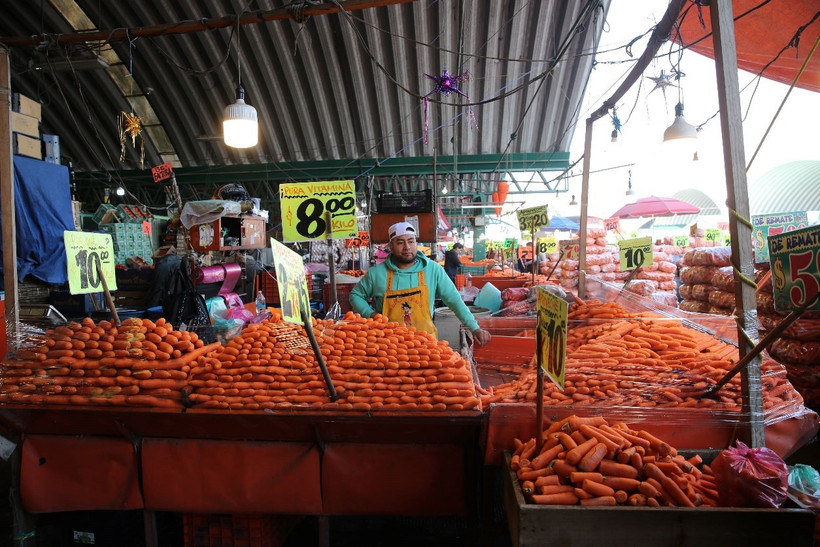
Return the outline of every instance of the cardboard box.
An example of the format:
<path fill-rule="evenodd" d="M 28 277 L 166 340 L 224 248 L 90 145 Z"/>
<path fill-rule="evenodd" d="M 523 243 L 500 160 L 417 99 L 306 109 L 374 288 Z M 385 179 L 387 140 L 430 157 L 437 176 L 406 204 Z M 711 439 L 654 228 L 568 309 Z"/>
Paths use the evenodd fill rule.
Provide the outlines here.
<path fill-rule="evenodd" d="M 39 121 L 37 118 L 16 112 L 11 112 L 11 123 L 12 131 L 17 133 L 36 138 L 40 137 Z"/>
<path fill-rule="evenodd" d="M 17 133 L 12 133 L 13 147 L 13 153 L 19 155 L 27 156 L 37 159 L 42 160 L 42 144 L 39 138 L 31 137 Z"/>
<path fill-rule="evenodd" d="M 36 118 L 37 120 L 41 120 L 41 107 L 40 103 L 19 93 L 13 93 L 12 98 L 12 111 Z"/>

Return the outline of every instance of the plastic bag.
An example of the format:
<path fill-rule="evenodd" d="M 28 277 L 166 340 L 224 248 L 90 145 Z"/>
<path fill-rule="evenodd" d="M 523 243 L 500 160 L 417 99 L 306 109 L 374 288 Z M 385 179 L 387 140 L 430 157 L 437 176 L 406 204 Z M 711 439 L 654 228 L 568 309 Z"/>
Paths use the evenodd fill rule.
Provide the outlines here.
<path fill-rule="evenodd" d="M 803 464 L 798 464 L 789 467 L 788 486 L 788 497 L 801 507 L 811 509 L 816 511 L 820 510 L 820 473 L 811 466 Z"/>
<path fill-rule="evenodd" d="M 527 299 L 530 289 L 526 287 L 512 287 L 502 290 L 501 295 L 502 301 L 521 301 Z"/>
<path fill-rule="evenodd" d="M 788 485 L 788 469 L 783 459 L 767 447 L 750 448 L 740 441 L 736 441 L 736 448 L 731 447 L 721 451 L 712 463 L 712 469 L 715 475 L 721 505 L 732 507 L 751 507 L 778 508 L 785 502 Z"/>

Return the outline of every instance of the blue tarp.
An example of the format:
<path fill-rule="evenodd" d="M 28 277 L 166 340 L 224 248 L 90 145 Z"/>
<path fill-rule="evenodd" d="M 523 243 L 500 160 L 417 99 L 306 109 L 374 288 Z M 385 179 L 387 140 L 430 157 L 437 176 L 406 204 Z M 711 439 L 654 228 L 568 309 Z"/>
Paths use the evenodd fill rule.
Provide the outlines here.
<path fill-rule="evenodd" d="M 18 280 L 22 280 L 29 275 L 47 283 L 62 284 L 67 282 L 67 265 L 63 234 L 65 230 L 75 230 L 72 211 L 71 197 L 69 185 L 69 172 L 67 167 L 20 156 L 14 156 L 15 207 Z"/>
<path fill-rule="evenodd" d="M 556 230 L 577 231 L 579 230 L 579 225 L 575 222 L 569 219 L 564 217 L 554 216 L 549 216 L 550 223 L 544 228 Z"/>

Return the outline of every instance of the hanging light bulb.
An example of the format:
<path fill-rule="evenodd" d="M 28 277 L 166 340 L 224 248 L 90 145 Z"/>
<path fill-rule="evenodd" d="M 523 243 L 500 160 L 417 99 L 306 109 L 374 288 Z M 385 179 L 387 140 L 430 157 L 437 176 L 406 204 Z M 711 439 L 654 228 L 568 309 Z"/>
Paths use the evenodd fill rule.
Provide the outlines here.
<path fill-rule="evenodd" d="M 629 170 L 628 190 L 626 191 L 625 195 L 627 196 L 631 196 L 635 195 L 635 193 L 632 188 L 631 179 L 631 170 Z"/>
<path fill-rule="evenodd" d="M 360 206 L 361 209 L 366 209 L 367 205 L 367 201 L 364 199 L 362 199 Z"/>
<path fill-rule="evenodd" d="M 575 195 L 572 195 L 572 198 L 569 204 L 570 206 L 574 206 L 578 205 L 578 204 L 575 198 Z"/>
<path fill-rule="evenodd" d="M 245 95 L 245 90 L 241 84 L 237 87 L 236 94 L 236 102 L 226 107 L 224 111 L 223 120 L 223 136 L 225 145 L 236 148 L 248 148 L 254 146 L 258 143 L 258 127 L 257 112 L 254 107 L 245 103 L 244 99 Z"/>
<path fill-rule="evenodd" d="M 667 142 L 671 140 L 682 139 L 693 139 L 697 137 L 697 130 L 683 118 L 683 105 L 680 101 L 675 108 L 675 120 L 664 132 L 663 142 Z"/>
<path fill-rule="evenodd" d="M 618 141 L 618 131 L 614 129 L 613 130 L 611 133 L 611 142 L 613 143 L 617 143 Z"/>
<path fill-rule="evenodd" d="M 442 185 L 441 193 L 442 195 L 446 195 L 448 192 L 448 190 L 446 184 L 444 185 Z"/>
<path fill-rule="evenodd" d="M 125 188 L 124 190 L 123 186 L 119 185 L 116 189 L 115 191 L 116 195 L 120 196 L 124 196 L 125 194 Z"/>

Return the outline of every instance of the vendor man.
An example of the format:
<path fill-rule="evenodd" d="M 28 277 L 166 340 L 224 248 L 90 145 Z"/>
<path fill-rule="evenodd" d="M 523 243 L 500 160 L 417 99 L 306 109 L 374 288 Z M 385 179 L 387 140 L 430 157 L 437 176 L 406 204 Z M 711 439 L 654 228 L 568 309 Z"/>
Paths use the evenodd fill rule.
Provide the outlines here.
<path fill-rule="evenodd" d="M 454 285 L 441 266 L 417 251 L 416 231 L 412 225 L 406 222 L 399 222 L 389 228 L 389 244 L 390 254 L 384 262 L 371 268 L 350 293 L 350 302 L 353 309 L 364 317 L 370 317 L 379 309 L 389 320 L 415 327 L 419 330 L 437 334 L 433 319 L 435 297 L 440 298 L 472 333 L 476 343 L 481 347 L 490 341 L 491 336 L 486 330 L 480 329 L 474 317 L 461 298 Z M 373 308 L 369 302 L 369 298 L 373 298 Z"/>

